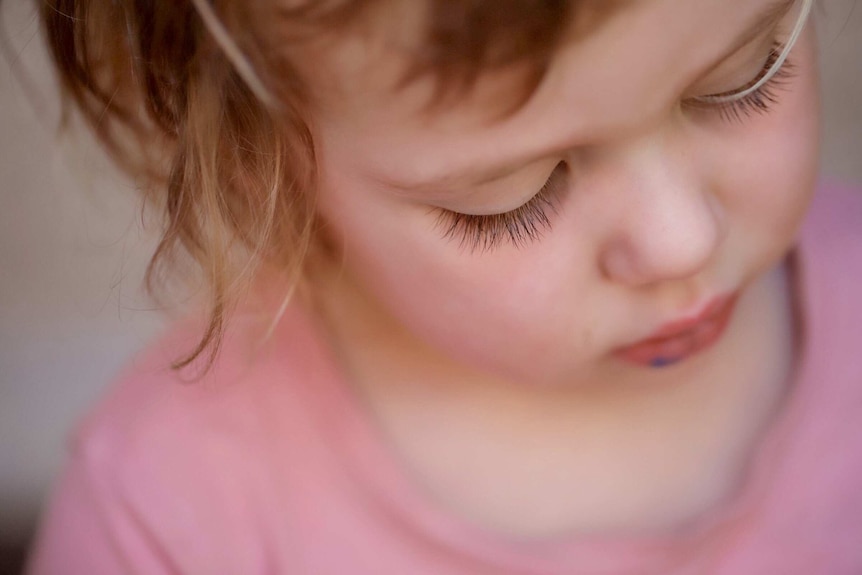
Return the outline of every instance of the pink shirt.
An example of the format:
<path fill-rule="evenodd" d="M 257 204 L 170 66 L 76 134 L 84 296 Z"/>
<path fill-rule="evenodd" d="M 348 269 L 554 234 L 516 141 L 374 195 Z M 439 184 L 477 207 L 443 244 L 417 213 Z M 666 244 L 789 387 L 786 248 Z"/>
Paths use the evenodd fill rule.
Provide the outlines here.
<path fill-rule="evenodd" d="M 73 435 L 69 465 L 59 482 L 41 528 L 29 569 L 32 574 L 96 575 L 105 573 L 262 574 L 607 574 L 846 575 L 862 573 L 862 271 L 862 193 L 825 185 L 820 191 L 802 233 L 798 253 L 805 339 L 801 364 L 791 394 L 749 464 L 746 483 L 727 505 L 710 513 L 691 531 L 647 539 L 560 539 L 532 542 L 506 540 L 455 519 L 430 503 L 404 473 L 358 405 L 312 322 L 299 310 L 290 311 L 266 345 L 255 350 L 258 322 L 241 318 L 233 326 L 215 370 L 202 382 L 183 385 L 165 365 L 194 342 L 198 331 L 190 325 L 178 327 L 134 363 L 127 374 Z"/>

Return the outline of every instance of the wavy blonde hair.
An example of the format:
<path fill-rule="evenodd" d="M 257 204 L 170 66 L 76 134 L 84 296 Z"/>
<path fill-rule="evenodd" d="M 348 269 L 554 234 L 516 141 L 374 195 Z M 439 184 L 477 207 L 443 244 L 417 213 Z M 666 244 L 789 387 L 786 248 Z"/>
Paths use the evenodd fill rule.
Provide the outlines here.
<path fill-rule="evenodd" d="M 204 355 L 208 367 L 216 355 L 230 314 L 241 294 L 265 266 L 285 274 L 287 292 L 303 277 L 304 263 L 317 238 L 314 205 L 316 170 L 314 141 L 306 117 L 311 106 L 308 86 L 292 60 L 292 47 L 352 25 L 378 0 L 306 0 L 284 7 L 271 0 L 47 0 L 40 3 L 40 15 L 66 102 L 75 105 L 115 161 L 140 181 L 148 204 L 157 209 L 164 224 L 161 239 L 148 267 L 147 286 L 156 295 L 182 262 L 192 262 L 208 286 L 208 325 L 195 349 L 174 364 L 179 368 Z M 485 69 L 526 63 L 523 96 L 535 90 L 567 25 L 571 2 L 564 0 L 428 0 L 427 27 L 406 80 L 432 73 L 442 88 L 468 89 Z"/>

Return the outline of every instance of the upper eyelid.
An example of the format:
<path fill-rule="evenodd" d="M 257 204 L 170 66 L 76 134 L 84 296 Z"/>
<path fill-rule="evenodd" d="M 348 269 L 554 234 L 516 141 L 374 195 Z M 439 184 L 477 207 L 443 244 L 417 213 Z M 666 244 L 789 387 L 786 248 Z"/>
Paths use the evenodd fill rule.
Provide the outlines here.
<path fill-rule="evenodd" d="M 781 48 L 781 51 L 769 69 L 756 82 L 742 90 L 728 94 L 720 94 L 692 97 L 690 101 L 701 104 L 712 105 L 718 105 L 727 104 L 742 100 L 761 89 L 773 79 L 783 66 L 806 25 L 814 0 L 803 0 L 803 4 L 795 25 L 788 39 Z"/>
<path fill-rule="evenodd" d="M 735 103 L 743 100 L 747 97 L 768 85 L 770 81 L 780 75 L 781 69 L 791 63 L 785 62 L 784 66 L 775 69 L 773 63 L 777 61 L 776 50 L 774 46 L 766 62 L 771 62 L 769 70 L 761 69 L 756 77 L 741 87 L 726 91 L 702 96 L 695 96 L 689 97 L 684 100 L 684 104 L 711 108 Z"/>
<path fill-rule="evenodd" d="M 443 208 L 433 208 L 438 215 L 436 225 L 443 228 L 443 237 L 450 239 L 458 239 L 461 246 L 473 251 L 488 251 L 507 241 L 516 247 L 524 247 L 528 242 L 542 236 L 551 226 L 550 213 L 557 213 L 561 195 L 568 187 L 562 184 L 568 179 L 568 164 L 560 160 L 540 190 L 524 203 L 515 209 L 499 213 L 482 215 L 468 214 Z"/>
<path fill-rule="evenodd" d="M 414 198 L 416 202 L 437 208 L 466 215 L 487 216 L 502 214 L 516 210 L 534 197 L 535 191 L 545 185 L 561 161 L 555 154 L 536 159 L 531 159 L 522 165 L 508 168 L 504 175 L 482 180 L 476 183 L 466 183 L 450 189 L 445 196 L 429 196 Z M 457 191 L 454 195 L 451 190 Z"/>

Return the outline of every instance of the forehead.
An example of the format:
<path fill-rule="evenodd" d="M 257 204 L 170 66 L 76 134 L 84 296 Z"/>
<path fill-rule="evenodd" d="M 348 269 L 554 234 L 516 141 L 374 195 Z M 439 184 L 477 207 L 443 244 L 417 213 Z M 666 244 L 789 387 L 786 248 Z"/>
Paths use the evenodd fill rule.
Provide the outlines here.
<path fill-rule="evenodd" d="M 455 170 L 483 155 L 503 153 L 510 144 L 526 152 L 542 149 L 552 137 L 564 142 L 570 135 L 572 144 L 595 135 L 609 137 L 619 130 L 648 121 L 737 47 L 765 31 L 757 23 L 769 23 L 793 4 L 793 0 L 589 0 L 575 3 L 569 31 L 553 55 L 543 81 L 527 103 L 501 121 L 488 123 L 510 99 L 504 97 L 517 91 L 523 81 L 524 70 L 516 65 L 481 74 L 472 90 L 462 96 L 456 104 L 425 113 L 435 91 L 433 77 L 420 78 L 404 87 L 400 82 L 412 60 L 427 12 L 415 9 L 416 3 L 400 2 L 402 13 L 385 13 L 361 34 L 348 35 L 334 45 L 329 56 L 333 65 L 318 109 L 322 127 L 337 126 L 342 137 L 362 142 L 361 147 L 371 153 L 383 150 L 388 161 L 410 165 L 419 180 L 425 172 L 434 172 L 435 159 Z M 389 31 L 393 25 L 398 32 L 394 37 Z M 564 123 L 568 134 L 560 133 Z"/>

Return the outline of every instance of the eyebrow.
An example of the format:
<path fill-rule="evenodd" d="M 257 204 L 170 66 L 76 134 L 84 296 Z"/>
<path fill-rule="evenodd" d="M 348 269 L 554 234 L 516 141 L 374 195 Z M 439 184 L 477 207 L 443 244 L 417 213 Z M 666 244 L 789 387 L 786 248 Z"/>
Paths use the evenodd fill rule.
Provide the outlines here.
<path fill-rule="evenodd" d="M 490 183 L 501 178 L 507 173 L 511 173 L 519 163 L 523 163 L 537 159 L 532 154 L 530 158 L 514 157 L 502 162 L 459 173 L 448 173 L 420 182 L 395 183 L 387 179 L 382 181 L 388 186 L 407 193 L 428 193 L 435 192 L 439 194 L 456 182 L 460 182 L 470 179 L 472 185 L 480 185 Z M 781 19 L 785 17 L 792 7 L 802 0 L 777 0 L 768 5 L 756 16 L 751 25 L 746 28 L 734 39 L 729 48 L 718 57 L 715 64 L 707 69 L 706 73 L 720 65 L 723 61 L 758 37 L 766 31 L 775 27 Z M 622 7 L 632 4 L 639 0 L 604 0 L 614 5 L 601 11 L 602 17 L 606 17 Z M 446 191 L 456 192 L 455 188 Z"/>

